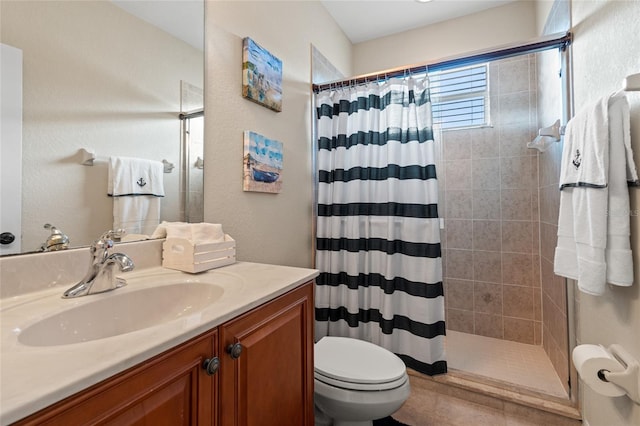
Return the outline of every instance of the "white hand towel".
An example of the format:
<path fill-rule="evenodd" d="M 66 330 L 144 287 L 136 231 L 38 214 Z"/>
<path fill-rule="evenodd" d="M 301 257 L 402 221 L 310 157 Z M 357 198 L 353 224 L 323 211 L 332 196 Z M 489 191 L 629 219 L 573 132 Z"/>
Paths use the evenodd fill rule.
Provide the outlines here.
<path fill-rule="evenodd" d="M 608 95 L 594 104 L 587 107 L 580 111 L 567 123 L 564 140 L 560 179 L 560 189 L 567 187 L 606 187 L 609 162 L 608 151 Z"/>
<path fill-rule="evenodd" d="M 128 157 L 110 157 L 108 171 L 108 195 L 116 197 L 120 196 L 141 195 L 150 195 L 162 198 L 165 194 L 163 184 L 163 179 L 164 167 L 162 162 Z"/>
<path fill-rule="evenodd" d="M 125 229 L 128 234 L 151 234 L 160 221 L 160 197 L 164 197 L 163 178 L 163 164 L 160 162 L 127 157 L 111 157 L 109 161 L 108 174 L 108 195 L 113 196 L 113 208 L 114 222 L 113 229 Z"/>

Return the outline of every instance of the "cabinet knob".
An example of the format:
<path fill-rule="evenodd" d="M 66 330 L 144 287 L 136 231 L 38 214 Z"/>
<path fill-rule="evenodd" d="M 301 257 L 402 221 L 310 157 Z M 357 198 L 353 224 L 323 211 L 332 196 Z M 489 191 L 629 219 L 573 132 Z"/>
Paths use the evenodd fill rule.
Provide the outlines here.
<path fill-rule="evenodd" d="M 205 359 L 202 365 L 202 367 L 206 372 L 210 376 L 215 374 L 219 368 L 220 362 L 218 357 L 214 357 L 209 359 Z"/>
<path fill-rule="evenodd" d="M 0 244 L 7 245 L 13 243 L 15 239 L 15 237 L 12 233 L 8 232 L 4 232 L 0 234 Z"/>
<path fill-rule="evenodd" d="M 229 345 L 226 349 L 227 353 L 229 354 L 232 359 L 238 359 L 240 356 L 242 352 L 242 346 L 238 341 L 237 343 Z"/>

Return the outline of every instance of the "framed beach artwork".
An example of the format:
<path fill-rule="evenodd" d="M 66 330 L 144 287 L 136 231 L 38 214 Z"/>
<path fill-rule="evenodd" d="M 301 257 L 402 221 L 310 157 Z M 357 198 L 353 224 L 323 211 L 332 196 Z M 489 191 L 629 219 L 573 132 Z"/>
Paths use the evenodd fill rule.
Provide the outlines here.
<path fill-rule="evenodd" d="M 256 43 L 251 38 L 247 37 L 243 39 L 243 85 L 242 89 L 243 97 L 262 105 L 277 112 L 282 111 L 282 61 Z"/>
<path fill-rule="evenodd" d="M 261 135 L 251 131 L 244 131 L 243 181 L 243 191 L 249 191 L 275 193 L 279 193 L 282 187 L 283 157 L 283 146 L 281 142 L 267 138 Z"/>

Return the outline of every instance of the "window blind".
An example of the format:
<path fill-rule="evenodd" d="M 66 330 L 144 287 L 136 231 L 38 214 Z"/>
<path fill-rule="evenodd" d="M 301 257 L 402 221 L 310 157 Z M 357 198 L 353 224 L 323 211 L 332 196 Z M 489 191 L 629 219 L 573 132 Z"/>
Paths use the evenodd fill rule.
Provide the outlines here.
<path fill-rule="evenodd" d="M 488 69 L 487 64 L 473 66 L 429 73 L 434 125 L 438 125 L 443 129 L 447 129 L 485 125 L 489 124 L 488 113 Z"/>

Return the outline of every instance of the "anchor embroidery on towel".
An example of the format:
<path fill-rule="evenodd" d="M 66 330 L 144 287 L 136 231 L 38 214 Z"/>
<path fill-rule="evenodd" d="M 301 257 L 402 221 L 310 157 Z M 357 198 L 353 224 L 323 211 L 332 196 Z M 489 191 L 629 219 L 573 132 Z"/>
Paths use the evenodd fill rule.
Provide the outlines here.
<path fill-rule="evenodd" d="M 572 163 L 575 167 L 577 170 L 580 166 L 582 161 L 580 152 L 577 148 L 575 156 L 572 162 Z"/>
<path fill-rule="evenodd" d="M 136 183 L 141 187 L 145 186 L 147 183 L 144 178 L 141 178 L 137 180 Z"/>

